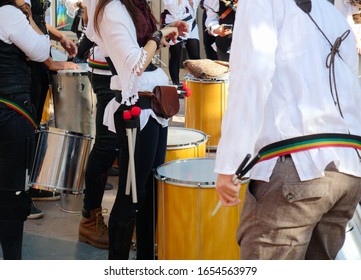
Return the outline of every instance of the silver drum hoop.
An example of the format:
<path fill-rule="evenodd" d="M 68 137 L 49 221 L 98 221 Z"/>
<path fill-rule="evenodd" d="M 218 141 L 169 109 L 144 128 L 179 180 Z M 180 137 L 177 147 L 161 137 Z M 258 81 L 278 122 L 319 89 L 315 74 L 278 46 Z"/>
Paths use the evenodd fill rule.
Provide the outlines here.
<path fill-rule="evenodd" d="M 190 74 L 186 74 L 184 77 L 186 81 L 202 83 L 208 83 L 206 84 L 215 83 L 228 83 L 229 74 L 228 74 L 211 79 L 203 79 L 197 78 Z"/>
<path fill-rule="evenodd" d="M 210 158 L 189 158 L 191 159 L 177 160 L 171 161 L 164 164 L 158 167 L 155 173 L 155 177 L 160 181 L 164 181 L 173 185 L 196 188 L 214 188 L 216 180 L 216 174 L 213 172 L 215 160 Z"/>
<path fill-rule="evenodd" d="M 199 140 L 195 139 L 193 139 L 187 142 L 182 142 L 184 143 L 179 142 L 172 144 L 167 144 L 167 150 L 173 150 L 185 148 L 189 148 L 196 147 L 206 142 L 207 142 L 208 136 L 203 132 L 198 130 L 180 127 L 169 127 L 168 130 L 168 140 L 169 138 L 169 132 L 172 131 L 177 131 L 185 133 L 189 133 L 188 134 L 189 137 L 192 132 L 193 136 L 197 135 Z M 176 135 L 175 135 L 173 136 L 178 136 Z"/>
<path fill-rule="evenodd" d="M 87 63 L 80 63 L 80 68 L 78 69 L 73 69 L 59 70 L 57 71 L 57 75 L 66 76 L 87 76 L 88 74 L 87 67 Z"/>

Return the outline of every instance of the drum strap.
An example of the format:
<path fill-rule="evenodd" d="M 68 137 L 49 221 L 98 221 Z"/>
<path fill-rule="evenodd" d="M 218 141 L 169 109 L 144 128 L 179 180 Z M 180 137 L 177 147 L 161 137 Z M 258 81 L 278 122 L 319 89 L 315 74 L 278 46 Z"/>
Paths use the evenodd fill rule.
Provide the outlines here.
<path fill-rule="evenodd" d="M 236 175 L 240 179 L 256 164 L 263 161 L 282 156 L 290 154 L 304 151 L 312 149 L 317 149 L 331 147 L 338 147 L 353 148 L 357 150 L 361 150 L 361 136 L 353 135 L 349 134 L 327 133 L 320 134 L 316 134 L 297 137 L 284 140 L 273 143 L 266 146 L 261 149 L 258 153 L 248 164 L 244 163 L 245 167 L 238 170 Z"/>
<path fill-rule="evenodd" d="M 238 0 L 230 1 L 224 0 L 220 0 L 226 5 L 224 6 L 229 7 L 220 15 L 220 19 L 223 19 L 229 15 L 232 11 L 236 12 L 237 8 L 237 6 Z"/>
<path fill-rule="evenodd" d="M 93 68 L 94 69 L 106 70 L 110 70 L 110 68 L 107 62 L 98 61 L 93 59 L 90 56 L 88 59 L 88 63 L 89 67 Z"/>
<path fill-rule="evenodd" d="M 38 127 L 38 125 L 34 118 L 33 118 L 29 112 L 18 104 L 14 102 L 9 100 L 2 97 L 0 97 L 0 102 L 3 103 L 20 114 L 27 119 L 34 128 L 35 129 L 39 128 Z"/>
<path fill-rule="evenodd" d="M 110 57 L 105 57 L 105 58 L 110 69 L 112 73 L 112 75 L 117 75 L 117 72 L 115 67 Z M 146 68 L 144 71 L 145 72 L 150 72 L 154 71 L 158 69 L 159 68 L 152 63 L 150 63 Z"/>

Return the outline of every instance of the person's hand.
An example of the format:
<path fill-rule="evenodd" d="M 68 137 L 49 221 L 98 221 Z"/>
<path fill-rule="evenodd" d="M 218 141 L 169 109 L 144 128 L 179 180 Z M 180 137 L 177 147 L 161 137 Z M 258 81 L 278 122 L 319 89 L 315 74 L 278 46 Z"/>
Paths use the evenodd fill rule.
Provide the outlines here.
<path fill-rule="evenodd" d="M 176 27 L 172 27 L 168 26 L 163 28 L 160 30 L 162 32 L 163 36 L 161 40 L 160 44 L 166 47 L 168 47 L 170 46 L 168 42 L 169 42 L 169 40 L 173 41 L 173 43 L 176 43 L 176 41 L 179 35 L 178 30 Z"/>
<path fill-rule="evenodd" d="M 174 27 L 175 27 L 179 30 L 178 31 L 179 36 L 185 36 L 185 34 L 189 32 L 189 28 L 187 23 L 183 21 L 178 20 L 178 21 L 172 23 L 167 26 Z"/>
<path fill-rule="evenodd" d="M 54 71 L 70 69 L 79 69 L 80 67 L 79 65 L 72 62 L 66 61 L 55 61 L 50 58 L 44 62 L 47 66 L 48 66 L 49 70 Z"/>
<path fill-rule="evenodd" d="M 77 53 L 77 47 L 74 42 L 64 35 L 63 35 L 60 41 L 59 41 L 62 47 L 65 49 L 69 56 L 71 58 L 75 57 L 75 56 Z"/>
<path fill-rule="evenodd" d="M 213 30 L 213 33 L 216 34 L 221 37 L 224 37 L 228 35 L 232 34 L 232 29 L 222 24 L 223 25 L 221 25 Z"/>
<path fill-rule="evenodd" d="M 218 174 L 216 185 L 216 189 L 218 193 L 220 199 L 222 203 L 222 205 L 227 206 L 234 206 L 240 203 L 239 195 L 240 191 L 240 184 L 238 181 L 234 182 L 233 177 L 235 175 Z"/>

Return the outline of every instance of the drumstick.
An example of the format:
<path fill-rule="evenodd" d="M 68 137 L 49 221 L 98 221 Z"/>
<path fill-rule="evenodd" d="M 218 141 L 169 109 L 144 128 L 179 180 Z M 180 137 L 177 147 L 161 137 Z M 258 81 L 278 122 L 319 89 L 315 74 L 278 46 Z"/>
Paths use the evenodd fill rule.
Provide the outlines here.
<path fill-rule="evenodd" d="M 137 199 L 136 182 L 135 170 L 134 155 L 134 150 L 132 137 L 133 135 L 132 131 L 135 129 L 131 129 L 127 128 L 128 143 L 129 151 L 129 159 L 130 173 L 131 179 L 132 195 L 133 203 L 137 203 Z"/>
<path fill-rule="evenodd" d="M 133 130 L 132 126 L 131 121 L 132 116 L 130 111 L 128 110 L 127 110 L 123 112 L 123 117 L 125 121 L 126 131 L 128 143 L 128 147 L 129 157 L 127 182 L 126 189 L 126 194 L 129 194 L 130 190 L 130 184 L 132 187 L 132 197 L 133 203 L 137 203 L 136 183 L 135 170 L 134 155 L 133 134 Z"/>
<path fill-rule="evenodd" d="M 123 111 L 123 117 L 126 123 L 126 131 L 128 140 L 129 160 L 127 179 L 126 186 L 126 190 L 125 192 L 128 196 L 130 193 L 130 186 L 132 189 L 132 193 L 133 203 L 137 202 L 136 182 L 134 156 L 136 141 L 137 128 L 139 125 L 139 117 L 141 110 L 139 106 L 135 106 L 129 111 Z"/>
<path fill-rule="evenodd" d="M 131 176 L 130 163 L 128 166 L 128 170 L 126 186 L 126 195 L 129 195 L 130 193 L 131 180 Z M 136 129 L 132 129 L 132 136 L 133 148 L 135 147 L 136 141 Z"/>
<path fill-rule="evenodd" d="M 232 181 L 233 179 L 233 181 L 235 185 L 237 181 L 241 179 L 239 177 L 243 169 L 244 168 L 251 157 L 251 155 L 249 154 L 247 154 L 237 169 L 234 175 Z M 221 200 L 219 200 L 215 208 L 212 212 L 212 216 L 216 216 L 215 215 L 218 211 L 222 205 L 222 204 Z"/>

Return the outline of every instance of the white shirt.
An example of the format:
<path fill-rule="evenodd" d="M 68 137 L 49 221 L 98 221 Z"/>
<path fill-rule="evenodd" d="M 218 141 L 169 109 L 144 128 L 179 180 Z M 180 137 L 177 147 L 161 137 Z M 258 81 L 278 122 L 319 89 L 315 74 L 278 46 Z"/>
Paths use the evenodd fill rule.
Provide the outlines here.
<path fill-rule="evenodd" d="M 88 39 L 94 42 L 95 41 L 94 34 L 93 22 L 95 9 L 98 2 L 97 0 L 83 0 L 84 5 L 86 6 L 88 18 L 88 23 L 86 28 L 85 33 Z M 92 53 L 90 55 L 91 59 L 95 60 L 96 61 L 106 63 L 106 61 L 104 55 L 98 46 L 94 46 Z M 97 69 L 87 66 L 87 70 L 96 74 L 101 75 L 112 75 L 110 70 Z"/>
<path fill-rule="evenodd" d="M 206 10 L 207 17 L 206 18 L 205 25 L 210 32 L 211 32 L 213 36 L 218 36 L 218 34 L 213 33 L 213 30 L 217 29 L 220 26 L 219 21 L 219 14 L 218 16 L 219 8 L 219 1 L 221 0 L 205 0 L 204 2 L 204 6 Z"/>
<path fill-rule="evenodd" d="M 222 135 L 217 150 L 215 172 L 223 174 L 233 174 L 248 152 L 254 156 L 264 146 L 282 140 L 305 135 L 320 133 L 349 133 L 361 136 L 361 90 L 358 78 L 358 61 L 352 31 L 342 44 L 340 50 L 343 61 L 336 55 L 335 64 L 339 98 L 344 117 L 343 119 L 334 104 L 330 93 L 328 71 L 325 66 L 327 56 L 330 52 L 330 46 L 310 19 L 292 0 L 242 0 L 238 4 L 230 56 L 230 73 L 227 106 L 223 119 L 221 131 Z M 332 148 L 315 149 L 292 154 L 292 158 L 301 180 L 307 180 L 323 176 L 325 167 L 333 161 L 340 172 L 361 177 L 361 168 L 360 161 L 354 149 L 350 148 Z M 345 19 L 332 4 L 325 0 L 312 1 L 312 10 L 311 15 L 332 42 L 350 28 Z M 257 163 L 249 174 L 252 179 L 268 181 L 278 158 Z M 257 11 L 250 16 L 249 11 Z"/>
<path fill-rule="evenodd" d="M 136 70 L 141 68 L 144 64 L 146 53 L 144 49 L 139 47 L 137 40 L 135 26 L 125 6 L 119 0 L 112 0 L 105 8 L 104 13 L 99 26 L 101 36 L 93 31 L 95 40 L 105 57 L 110 56 L 118 74 L 111 77 L 111 89 L 116 90 L 121 90 L 123 102 L 128 105 L 134 104 L 138 99 L 138 91 L 152 91 L 156 85 L 169 85 L 168 78 L 164 71 L 159 68 L 152 72 L 144 72 L 141 76 L 137 76 Z M 103 122 L 111 131 L 115 131 L 113 115 L 115 110 L 119 107 L 119 103 L 113 99 L 106 108 Z M 163 126 L 168 126 L 168 120 L 157 116 L 151 109 L 143 109 L 140 117 L 141 129 L 145 126 L 150 116 L 154 118 Z"/>
<path fill-rule="evenodd" d="M 42 62 L 49 58 L 50 48 L 50 40 L 48 35 L 38 35 L 30 25 L 24 14 L 17 8 L 13 6 L 9 5 L 4 6 L 0 7 L 0 40 L 8 44 L 15 44 L 18 48 L 22 50 L 29 59 L 33 61 Z"/>
<path fill-rule="evenodd" d="M 345 16 L 347 21 L 351 27 L 356 39 L 356 46 L 361 49 L 361 24 L 356 24 L 353 19 L 352 15 L 354 14 L 358 14 L 360 13 L 359 9 L 355 6 L 350 4 L 349 0 L 335 0 L 334 3 L 335 7 Z"/>
<path fill-rule="evenodd" d="M 185 39 L 189 38 L 192 39 L 199 39 L 199 34 L 198 27 L 197 23 L 192 30 L 192 26 L 197 17 L 197 11 L 200 1 L 201 0 L 194 0 L 192 6 L 189 2 L 189 0 L 181 0 L 178 5 L 178 0 L 163 0 L 164 4 L 164 9 L 169 11 L 170 14 L 167 14 L 165 18 L 165 23 L 168 24 L 175 22 L 179 20 L 183 20 L 189 17 L 191 18 L 186 21 L 188 25 L 190 32 L 185 34 L 185 36 L 180 36 L 180 38 Z M 171 41 L 170 44 L 174 44 Z"/>

